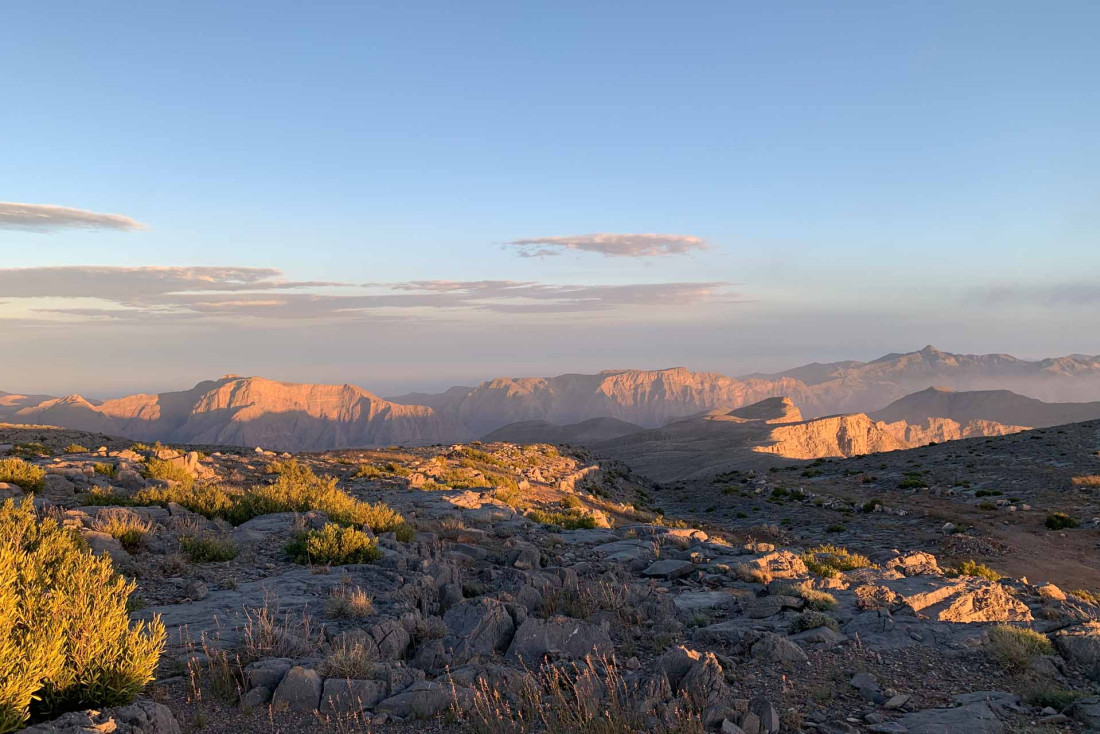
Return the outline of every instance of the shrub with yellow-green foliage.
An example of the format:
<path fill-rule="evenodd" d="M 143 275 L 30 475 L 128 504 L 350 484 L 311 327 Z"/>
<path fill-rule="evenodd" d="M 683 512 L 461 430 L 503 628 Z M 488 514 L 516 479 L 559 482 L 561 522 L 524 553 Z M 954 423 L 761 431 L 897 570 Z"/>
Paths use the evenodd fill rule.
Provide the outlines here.
<path fill-rule="evenodd" d="M 341 526 L 334 523 L 327 523 L 322 529 L 306 531 L 298 534 L 286 547 L 287 553 L 295 562 L 305 564 L 338 565 L 368 563 L 378 560 L 383 555 L 375 539 L 355 528 Z"/>
<path fill-rule="evenodd" d="M 143 472 L 147 478 L 175 481 L 185 484 L 188 484 L 194 481 L 194 477 L 182 466 L 171 461 L 152 458 L 146 460 Z"/>
<path fill-rule="evenodd" d="M 965 560 L 956 566 L 947 568 L 943 571 L 948 577 L 963 576 L 970 576 L 983 578 L 995 582 L 1005 577 L 1003 575 L 986 565 L 972 560 Z"/>
<path fill-rule="evenodd" d="M 136 586 L 115 573 L 109 556 L 93 557 L 74 532 L 60 527 L 54 518 L 38 518 L 29 499 L 17 505 L 10 499 L 0 506 L 0 639 L 0 734 L 15 731 L 32 719 L 48 719 L 66 711 L 120 705 L 130 702 L 151 679 L 165 640 L 165 630 L 159 619 L 131 625 L 127 611 L 127 599 Z"/>
<path fill-rule="evenodd" d="M 1054 654 L 1054 647 L 1046 636 L 1029 628 L 1015 627 L 1007 625 L 997 625 L 988 631 L 988 647 L 991 652 L 1010 668 L 1024 669 L 1031 660 L 1038 656 Z"/>
<path fill-rule="evenodd" d="M 78 444 L 74 443 L 70 444 L 64 448 L 64 452 L 69 454 L 82 453 L 88 453 L 89 449 L 85 446 Z"/>
<path fill-rule="evenodd" d="M 117 468 L 114 464 L 106 462 L 98 462 L 93 465 L 94 473 L 110 478 L 114 478 Z"/>
<path fill-rule="evenodd" d="M 53 455 L 53 450 L 44 444 L 39 442 L 29 442 L 31 443 L 16 444 L 11 450 L 12 455 L 28 458 L 46 458 Z"/>
<path fill-rule="evenodd" d="M 527 517 L 535 522 L 545 525 L 559 526 L 566 530 L 579 529 L 591 529 L 596 527 L 595 517 L 582 511 L 572 510 L 561 512 L 547 511 L 535 509 L 527 512 Z"/>
<path fill-rule="evenodd" d="M 220 517 L 235 525 L 239 525 L 257 516 L 285 512 L 303 513 L 315 510 L 326 513 L 333 522 L 344 525 L 367 525 L 376 533 L 398 530 L 405 522 L 402 515 L 383 503 L 374 504 L 356 499 L 337 487 L 337 479 L 333 477 L 319 477 L 308 468 L 294 460 L 283 462 L 276 481 L 269 485 L 258 485 L 246 490 L 201 484 L 178 485 L 170 488 L 149 488 L 140 491 L 133 496 L 134 504 L 167 506 L 171 501 L 211 519 Z"/>
<path fill-rule="evenodd" d="M 0 482 L 4 482 L 14 484 L 28 491 L 40 490 L 44 487 L 46 472 L 42 469 L 19 458 L 0 459 Z"/>
<path fill-rule="evenodd" d="M 835 577 L 841 572 L 845 572 L 861 568 L 871 567 L 872 563 L 867 557 L 850 551 L 846 548 L 830 544 L 825 544 L 812 548 L 800 557 L 811 572 L 824 577 Z"/>
<path fill-rule="evenodd" d="M 116 507 L 104 509 L 97 512 L 93 524 L 93 529 L 110 535 L 121 543 L 125 550 L 132 551 L 143 545 L 147 534 L 153 530 L 153 524 L 136 513 L 126 509 Z"/>

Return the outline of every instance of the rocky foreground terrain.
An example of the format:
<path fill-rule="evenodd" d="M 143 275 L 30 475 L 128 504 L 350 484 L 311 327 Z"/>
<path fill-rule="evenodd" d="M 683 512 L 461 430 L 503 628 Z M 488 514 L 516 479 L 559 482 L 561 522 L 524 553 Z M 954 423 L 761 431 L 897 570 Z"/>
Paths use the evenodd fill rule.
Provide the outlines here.
<path fill-rule="evenodd" d="M 1100 516 L 1100 421 L 846 459 L 793 462 L 657 484 L 612 458 L 564 446 L 499 443 L 291 454 L 201 446 L 167 447 L 48 427 L 0 426 L 0 453 L 42 470 L 0 485 L 0 493 L 56 514 L 138 586 L 131 598 L 134 620 L 162 619 L 169 635 L 156 677 L 135 704 L 35 723 L 31 732 L 521 732 L 911 732 L 1048 732 L 1100 730 L 1100 569 L 1095 553 Z M 300 502 L 297 511 L 266 511 Z"/>

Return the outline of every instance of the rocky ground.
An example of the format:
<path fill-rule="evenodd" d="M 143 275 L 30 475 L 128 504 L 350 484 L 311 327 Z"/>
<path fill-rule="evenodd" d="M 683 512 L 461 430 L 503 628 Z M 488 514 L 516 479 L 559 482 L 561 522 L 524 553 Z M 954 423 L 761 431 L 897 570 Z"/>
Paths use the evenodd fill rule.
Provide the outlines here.
<path fill-rule="evenodd" d="M 682 732 L 987 732 L 1086 731 L 1100 723 L 1100 631 L 1091 490 L 1072 479 L 1100 474 L 1100 424 L 1092 423 L 838 461 L 807 462 L 790 471 L 733 473 L 706 481 L 658 486 L 621 465 L 564 447 L 499 444 L 303 454 L 293 458 L 356 498 L 388 504 L 404 516 L 412 530 L 380 534 L 381 557 L 367 565 L 311 566 L 293 563 L 284 548 L 301 529 L 325 525 L 319 512 L 263 514 L 233 527 L 175 505 L 133 506 L 135 494 L 149 488 L 262 485 L 273 481 L 290 457 L 257 450 L 177 450 L 42 428 L 1 428 L 2 447 L 49 472 L 35 502 L 56 513 L 137 582 L 134 618 L 161 617 L 170 632 L 157 679 L 135 706 L 39 725 L 34 732 L 108 730 L 123 732 L 477 731 Z M 114 537 L 106 520 L 133 514 L 141 536 Z M 1048 531 L 1045 518 L 1064 511 L 1080 526 Z M 233 552 L 221 555 L 194 553 L 196 537 Z"/>

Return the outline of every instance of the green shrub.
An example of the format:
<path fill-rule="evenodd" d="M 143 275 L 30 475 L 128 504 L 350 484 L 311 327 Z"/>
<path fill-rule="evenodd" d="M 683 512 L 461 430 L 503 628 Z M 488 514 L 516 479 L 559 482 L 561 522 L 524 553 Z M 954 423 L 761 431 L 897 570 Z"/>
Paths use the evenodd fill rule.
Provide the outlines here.
<path fill-rule="evenodd" d="M 545 525 L 559 526 L 566 530 L 581 529 L 591 529 L 596 527 L 595 517 L 580 511 L 573 510 L 565 512 L 557 512 L 534 509 L 527 512 L 527 517 L 535 522 Z"/>
<path fill-rule="evenodd" d="M 81 501 L 84 505 L 91 506 L 127 506 L 133 504 L 129 497 L 116 493 L 112 487 L 99 487 L 97 486 L 90 489 L 81 496 Z"/>
<path fill-rule="evenodd" d="M 28 491 L 35 491 L 44 488 L 46 471 L 19 458 L 8 458 L 0 460 L 0 482 L 4 482 L 14 484 Z"/>
<path fill-rule="evenodd" d="M 1055 530 L 1074 528 L 1078 527 L 1079 523 L 1077 520 L 1065 513 L 1058 512 L 1048 515 L 1044 523 L 1048 529 Z"/>
<path fill-rule="evenodd" d="M 839 573 L 872 566 L 870 560 L 865 556 L 851 552 L 845 548 L 829 544 L 824 544 L 809 550 L 800 557 L 811 572 L 826 577 L 834 577 Z"/>
<path fill-rule="evenodd" d="M 846 526 L 837 523 L 835 524 L 831 524 L 825 528 L 825 532 L 830 533 L 841 533 L 846 531 Z"/>
<path fill-rule="evenodd" d="M 87 453 L 90 451 L 87 447 L 74 443 L 65 447 L 63 451 L 70 454 L 81 453 Z"/>
<path fill-rule="evenodd" d="M 194 481 L 194 477 L 182 466 L 171 461 L 150 458 L 145 462 L 144 471 L 146 478 L 174 481 L 184 484 L 189 484 Z"/>
<path fill-rule="evenodd" d="M 318 477 L 312 471 L 296 462 L 283 462 L 294 467 L 284 466 L 275 482 L 269 485 L 258 485 L 246 490 L 199 484 L 181 485 L 163 489 L 151 488 L 139 491 L 133 498 L 136 504 L 167 506 L 171 501 L 211 519 L 220 517 L 237 526 L 257 516 L 285 512 L 303 513 L 315 510 L 326 513 L 332 521 L 345 525 L 367 525 L 376 533 L 394 531 L 405 522 L 402 515 L 383 503 L 372 504 L 357 499 L 337 488 L 337 479 L 333 477 Z"/>
<path fill-rule="evenodd" d="M 363 464 L 358 467 L 357 471 L 353 474 L 353 478 L 360 479 L 375 479 L 384 477 L 387 473 L 372 464 Z"/>
<path fill-rule="evenodd" d="M 839 631 L 839 624 L 834 618 L 822 612 L 810 610 L 800 613 L 790 624 L 788 628 L 789 634 L 796 634 L 803 631 L 823 627 L 827 627 L 835 631 Z"/>
<path fill-rule="evenodd" d="M 135 505 L 155 505 L 166 507 L 171 503 L 176 503 L 188 510 L 199 514 L 209 519 L 218 517 L 227 518 L 243 493 L 241 490 L 228 489 L 216 485 L 182 484 L 167 488 L 149 488 L 140 490 L 131 498 Z"/>
<path fill-rule="evenodd" d="M 98 511 L 93 523 L 93 530 L 106 533 L 118 540 L 126 550 L 131 551 L 135 550 L 144 544 L 146 535 L 153 529 L 153 524 L 132 511 L 120 508 L 110 508 Z"/>
<path fill-rule="evenodd" d="M 416 531 L 414 527 L 407 522 L 403 521 L 393 529 L 395 536 L 398 541 L 407 543 L 413 541 L 416 535 Z"/>
<path fill-rule="evenodd" d="M 286 546 L 287 553 L 295 562 L 305 564 L 338 565 L 364 563 L 369 563 L 379 559 L 383 555 L 375 539 L 354 528 L 341 526 L 334 523 L 328 523 L 320 530 L 311 530 L 300 533 Z"/>
<path fill-rule="evenodd" d="M 194 537 L 186 537 L 181 540 L 181 549 L 193 563 L 222 562 L 234 559 L 238 552 L 236 544 L 229 538 L 206 534 Z"/>
<path fill-rule="evenodd" d="M 945 569 L 945 574 L 949 576 L 970 576 L 984 578 L 990 581 L 997 581 L 1005 577 L 1003 575 L 984 564 L 971 560 L 966 560 L 956 566 Z"/>
<path fill-rule="evenodd" d="M 11 450 L 11 455 L 28 458 L 46 458 L 53 455 L 53 450 L 44 444 L 36 442 L 17 444 Z"/>
<path fill-rule="evenodd" d="M 105 462 L 98 462 L 93 465 L 93 469 L 95 473 L 112 479 L 116 473 L 116 466 L 113 464 Z"/>
<path fill-rule="evenodd" d="M 158 618 L 131 626 L 126 603 L 136 585 L 115 574 L 109 556 L 93 557 L 74 532 L 60 527 L 54 518 L 37 519 L 29 499 L 17 505 L 10 499 L 0 506 L 0 617 L 5 621 L 0 627 L 0 732 L 11 732 L 24 726 L 29 719 L 49 719 L 66 711 L 128 704 L 152 677 L 165 641 L 165 629 Z"/>
<path fill-rule="evenodd" d="M 1046 636 L 1029 628 L 1015 627 L 1007 625 L 998 625 L 989 630 L 987 645 L 991 653 L 1009 667 L 1017 669 L 1024 669 L 1033 658 L 1054 653 L 1054 647 Z"/>

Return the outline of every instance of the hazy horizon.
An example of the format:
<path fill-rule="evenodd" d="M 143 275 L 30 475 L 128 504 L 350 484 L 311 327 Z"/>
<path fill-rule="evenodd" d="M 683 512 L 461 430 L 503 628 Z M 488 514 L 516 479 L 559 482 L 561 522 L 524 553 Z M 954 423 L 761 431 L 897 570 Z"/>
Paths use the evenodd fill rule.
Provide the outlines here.
<path fill-rule="evenodd" d="M 632 3 L 507 6 L 194 3 L 176 9 L 135 4 L 20 4 L 8 10 L 0 37 L 9 100 L 21 102 L 0 123 L 7 145 L 0 198 L 0 335 L 6 348 L 0 390 L 104 397 L 142 390 L 180 389 L 228 372 L 307 382 L 353 382 L 379 394 L 438 389 L 495 377 L 679 366 L 733 375 L 915 350 L 926 344 L 963 353 L 1007 352 L 1023 358 L 1099 353 L 1100 313 L 1100 101 L 1088 93 L 1100 55 L 1094 36 L 1100 5 L 1076 0 L 1051 7 L 988 1 L 971 3 L 748 6 Z"/>

